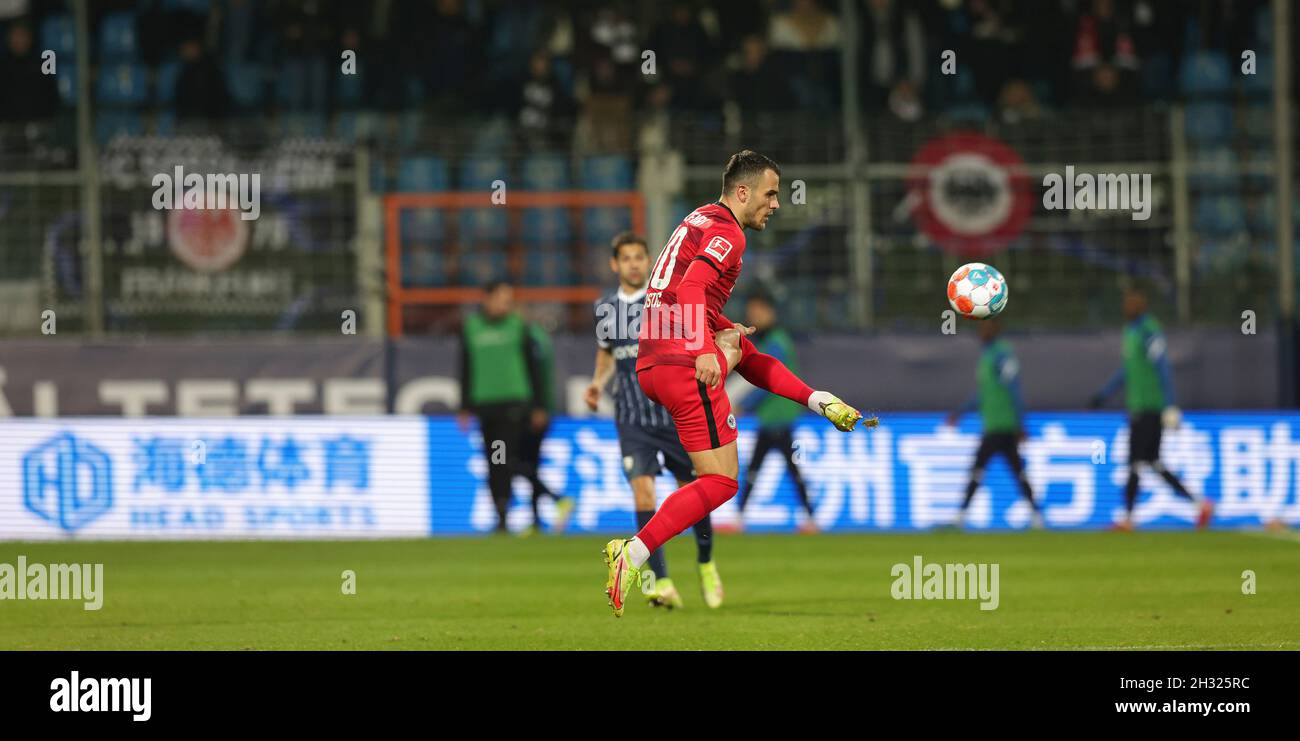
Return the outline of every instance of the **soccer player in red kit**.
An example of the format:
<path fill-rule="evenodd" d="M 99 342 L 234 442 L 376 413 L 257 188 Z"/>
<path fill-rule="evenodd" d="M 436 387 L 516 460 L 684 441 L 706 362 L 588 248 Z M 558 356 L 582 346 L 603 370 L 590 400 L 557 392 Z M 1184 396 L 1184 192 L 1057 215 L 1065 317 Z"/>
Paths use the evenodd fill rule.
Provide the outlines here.
<path fill-rule="evenodd" d="M 621 616 L 630 582 L 640 580 L 640 568 L 656 549 L 730 499 L 739 490 L 736 424 L 723 383 L 729 369 L 728 357 L 713 335 L 735 329 L 739 332 L 740 353 L 734 369 L 753 385 L 805 405 L 829 419 L 840 431 L 851 431 L 863 415 L 828 392 L 812 390 L 775 358 L 758 352 L 746 336 L 755 330 L 733 323 L 721 313 L 740 275 L 745 247 L 744 227 L 761 230 L 778 207 L 779 166 L 768 157 L 746 150 L 732 156 L 725 167 L 721 198 L 690 213 L 672 234 L 652 270 L 641 323 L 637 368 L 638 381 L 648 397 L 668 410 L 697 474 L 696 480 L 674 492 L 634 538 L 610 540 L 603 552 L 608 569 L 607 596 L 616 616 Z"/>

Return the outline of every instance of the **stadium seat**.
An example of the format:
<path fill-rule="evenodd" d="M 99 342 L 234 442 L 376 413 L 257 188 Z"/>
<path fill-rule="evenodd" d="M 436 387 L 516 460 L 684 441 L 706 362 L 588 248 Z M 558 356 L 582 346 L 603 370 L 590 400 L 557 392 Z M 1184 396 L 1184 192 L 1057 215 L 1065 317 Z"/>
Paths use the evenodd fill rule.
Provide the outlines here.
<path fill-rule="evenodd" d="M 480 286 L 493 279 L 505 278 L 507 274 L 505 253 L 501 250 L 494 248 L 488 248 L 480 246 L 475 248 L 463 248 L 459 257 L 458 282 L 462 285 Z"/>
<path fill-rule="evenodd" d="M 581 173 L 581 184 L 584 189 L 597 190 L 631 190 L 634 186 L 632 164 L 627 157 L 620 155 L 595 155 L 586 157 L 582 162 Z"/>
<path fill-rule="evenodd" d="M 1245 163 L 1246 165 L 1243 169 L 1248 187 L 1262 191 L 1271 189 L 1275 182 L 1275 178 L 1271 171 L 1275 159 L 1274 150 L 1270 147 L 1258 147 L 1247 152 Z"/>
<path fill-rule="evenodd" d="M 75 56 L 75 28 L 72 16 L 68 13 L 48 16 L 41 24 L 40 35 L 41 48 L 53 50 L 58 58 L 69 57 L 59 61 L 70 62 Z M 64 74 L 64 70 L 69 69 L 72 65 L 59 64 L 59 71 L 60 78 Z"/>
<path fill-rule="evenodd" d="M 154 95 L 154 103 L 161 105 L 169 105 L 174 101 L 175 97 L 177 80 L 181 70 L 181 63 L 173 60 L 162 63 L 157 69 L 155 74 Z"/>
<path fill-rule="evenodd" d="M 342 108 L 349 109 L 358 107 L 362 104 L 364 97 L 364 77 L 361 69 L 360 60 L 358 60 L 357 74 L 337 74 L 334 93 L 336 105 Z"/>
<path fill-rule="evenodd" d="M 504 159 L 497 157 L 484 157 L 468 157 L 462 160 L 458 169 L 458 189 L 466 191 L 479 192 L 492 190 L 494 181 L 500 180 L 508 183 L 509 177 L 507 165 Z"/>
<path fill-rule="evenodd" d="M 1253 24 L 1254 46 L 1250 47 L 1257 51 L 1264 50 L 1272 51 L 1273 45 L 1273 27 L 1271 9 L 1266 3 L 1257 11 Z"/>
<path fill-rule="evenodd" d="M 265 87 L 262 69 L 259 65 L 244 63 L 232 63 L 225 66 L 225 72 L 227 85 L 232 98 L 239 107 L 246 109 L 255 108 L 261 105 L 265 97 Z"/>
<path fill-rule="evenodd" d="M 482 125 L 475 128 L 472 137 L 469 152 L 477 156 L 494 156 L 509 149 L 513 136 L 513 130 L 509 122 L 502 117 L 495 117 Z"/>
<path fill-rule="evenodd" d="M 1184 56 L 1179 73 L 1179 85 L 1182 92 L 1194 96 L 1208 96 L 1223 95 L 1231 92 L 1233 83 L 1233 73 L 1228 59 L 1222 52 L 1212 51 L 1201 51 Z"/>
<path fill-rule="evenodd" d="M 583 210 L 583 237 L 586 244 L 603 246 L 608 244 L 617 233 L 632 228 L 631 218 L 628 209 L 615 207 L 592 207 Z"/>
<path fill-rule="evenodd" d="M 411 248 L 402 248 L 402 286 L 426 287 L 447 285 L 445 253 L 439 248 L 426 245 L 421 245 Z"/>
<path fill-rule="evenodd" d="M 118 111 L 107 110 L 97 112 L 95 116 L 95 133 L 96 139 L 101 146 L 107 145 L 113 138 L 120 135 L 127 136 L 141 136 L 144 132 L 144 127 L 142 119 L 138 113 L 131 111 Z"/>
<path fill-rule="evenodd" d="M 448 189 L 449 183 L 448 169 L 444 159 L 434 156 L 417 156 L 404 159 L 399 166 L 397 180 L 397 190 L 401 192 L 417 192 L 444 191 Z"/>
<path fill-rule="evenodd" d="M 1198 233 L 1218 236 L 1233 234 L 1246 230 L 1245 209 L 1240 198 L 1233 196 L 1211 196 L 1197 199 L 1194 208 L 1193 227 Z"/>
<path fill-rule="evenodd" d="M 1227 143 L 1232 136 L 1234 115 L 1231 107 L 1227 104 L 1211 102 L 1196 102 L 1188 105 L 1186 109 L 1186 123 L 1185 128 L 1188 139 L 1193 143 L 1212 144 Z"/>
<path fill-rule="evenodd" d="M 568 158 L 562 155 L 554 154 L 539 154 L 526 157 L 521 166 L 521 171 L 523 188 L 527 190 L 544 191 L 556 191 L 569 189 Z"/>
<path fill-rule="evenodd" d="M 529 208 L 523 210 L 521 222 L 521 241 L 527 248 L 566 245 L 572 240 L 572 232 L 568 210 L 563 208 Z"/>
<path fill-rule="evenodd" d="M 77 101 L 76 72 L 75 67 L 66 67 L 60 66 L 57 76 L 56 84 L 59 96 L 62 102 L 66 106 L 71 107 L 75 106 Z"/>
<path fill-rule="evenodd" d="M 1240 184 L 1241 168 L 1235 152 L 1227 147 L 1203 149 L 1192 158 L 1192 167 L 1188 177 L 1189 184 L 1193 190 L 1220 193 L 1238 191 Z"/>
<path fill-rule="evenodd" d="M 99 57 L 101 63 L 126 62 L 135 62 L 138 56 L 138 40 L 135 13 L 128 11 L 119 11 L 106 14 L 101 22 L 99 37 Z"/>
<path fill-rule="evenodd" d="M 345 142 L 352 143 L 369 139 L 375 132 L 375 120 L 373 115 L 368 112 L 360 111 L 345 111 L 337 115 L 334 127 L 334 135 Z"/>
<path fill-rule="evenodd" d="M 401 210 L 400 221 L 401 242 L 404 251 L 408 245 L 415 245 L 422 244 L 440 246 L 446 241 L 445 232 L 445 220 L 443 210 L 434 208 L 409 208 Z"/>
<path fill-rule="evenodd" d="M 175 135 L 176 123 L 176 115 L 174 111 L 161 111 L 156 115 L 152 131 L 153 134 L 160 137 L 169 137 Z"/>
<path fill-rule="evenodd" d="M 97 82 L 96 95 L 97 102 L 109 106 L 121 106 L 126 107 L 143 105 L 147 101 L 148 87 L 147 75 L 144 67 L 136 64 L 122 63 L 101 68 Z"/>
<path fill-rule="evenodd" d="M 573 267 L 573 257 L 566 248 L 538 248 L 528 250 L 525 254 L 523 284 L 528 285 L 573 285 L 576 281 L 577 275 Z"/>
<path fill-rule="evenodd" d="M 499 247 L 505 245 L 509 232 L 509 218 L 505 209 L 488 207 L 462 209 L 458 211 L 459 243 L 463 246 L 490 245 Z"/>

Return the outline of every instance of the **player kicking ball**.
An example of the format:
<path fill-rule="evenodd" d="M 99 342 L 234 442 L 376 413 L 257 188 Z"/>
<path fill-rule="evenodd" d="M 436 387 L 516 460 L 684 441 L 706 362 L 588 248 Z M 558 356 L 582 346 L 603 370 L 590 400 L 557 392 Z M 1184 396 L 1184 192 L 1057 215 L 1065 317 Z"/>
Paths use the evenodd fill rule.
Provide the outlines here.
<path fill-rule="evenodd" d="M 730 365 L 714 334 L 739 327 L 721 313 L 739 278 L 745 246 L 744 227 L 761 231 L 777 208 L 780 168 L 768 157 L 746 150 L 732 156 L 724 169 L 721 199 L 700 207 L 687 216 L 672 234 L 651 271 L 639 340 L 637 377 L 644 394 L 668 410 L 697 475 L 696 480 L 672 493 L 634 538 L 609 540 L 602 552 L 608 569 L 606 595 L 616 617 L 622 616 L 631 582 L 640 582 L 640 570 L 653 552 L 674 536 L 695 524 L 738 492 L 737 427 L 723 383 Z M 760 353 L 747 337 L 741 336 L 735 370 L 753 385 L 807 406 L 842 431 L 851 431 L 864 416 L 829 392 L 813 390 L 773 357 Z M 878 424 L 873 416 L 865 426 Z"/>
<path fill-rule="evenodd" d="M 627 231 L 614 237 L 610 265 L 619 280 L 619 288 L 595 301 L 597 351 L 593 378 L 583 397 L 589 409 L 595 412 L 604 389 L 613 381 L 610 391 L 615 403 L 615 419 L 624 473 L 633 491 L 638 528 L 644 526 L 653 516 L 656 508 L 655 479 L 665 466 L 674 476 L 680 489 L 695 478 L 692 462 L 679 440 L 672 419 L 665 408 L 648 399 L 638 383 L 636 371 L 639 329 L 642 316 L 650 264 L 649 251 L 644 239 Z M 694 525 L 701 588 L 705 604 L 712 609 L 722 606 L 724 591 L 713 556 L 713 531 L 711 518 L 707 515 Z M 683 601 L 670 576 L 662 547 L 651 554 L 648 562 L 655 577 L 652 589 L 642 589 L 652 607 L 682 608 Z M 729 344 L 737 361 L 739 350 L 734 329 Z"/>

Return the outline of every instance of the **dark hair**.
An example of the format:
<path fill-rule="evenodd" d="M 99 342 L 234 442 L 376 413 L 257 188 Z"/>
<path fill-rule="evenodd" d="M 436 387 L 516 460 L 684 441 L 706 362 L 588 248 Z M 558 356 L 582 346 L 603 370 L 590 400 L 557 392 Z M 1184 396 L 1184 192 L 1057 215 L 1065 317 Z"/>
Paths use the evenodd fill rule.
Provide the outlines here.
<path fill-rule="evenodd" d="M 750 150 L 744 150 L 731 156 L 724 169 L 723 178 L 723 195 L 729 193 L 739 183 L 751 181 L 768 169 L 773 170 L 779 177 L 781 170 L 774 161 L 767 157 Z"/>
<path fill-rule="evenodd" d="M 611 241 L 612 249 L 612 257 L 617 258 L 621 247 L 628 244 L 640 244 L 646 251 L 649 256 L 648 245 L 644 237 L 631 231 L 624 231 L 617 234 Z"/>
<path fill-rule="evenodd" d="M 776 309 L 776 303 L 774 299 L 767 291 L 761 290 L 757 290 L 746 296 L 746 303 L 753 302 L 764 304 L 771 308 Z"/>
<path fill-rule="evenodd" d="M 491 295 L 501 288 L 510 286 L 509 282 L 503 279 L 495 278 L 486 282 L 483 287 L 484 293 L 487 295 Z"/>

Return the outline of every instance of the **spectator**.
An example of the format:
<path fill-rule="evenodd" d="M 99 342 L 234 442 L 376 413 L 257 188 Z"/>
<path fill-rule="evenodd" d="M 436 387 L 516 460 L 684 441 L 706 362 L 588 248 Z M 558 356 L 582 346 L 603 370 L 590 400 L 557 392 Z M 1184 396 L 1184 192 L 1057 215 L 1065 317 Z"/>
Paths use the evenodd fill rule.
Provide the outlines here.
<path fill-rule="evenodd" d="M 32 30 L 25 21 L 15 21 L 10 24 L 6 37 L 8 56 L 0 62 L 0 74 L 4 82 L 0 89 L 0 120 L 11 122 L 24 122 L 50 119 L 57 115 L 59 104 L 56 76 L 42 74 L 42 61 L 39 51 L 34 48 Z M 59 64 L 72 65 L 72 59 L 58 59 Z"/>
<path fill-rule="evenodd" d="M 186 39 L 180 46 L 181 69 L 177 78 L 175 100 L 176 113 L 179 120 L 196 119 L 214 119 L 223 117 L 230 111 L 231 103 L 228 88 L 220 67 L 197 39 Z"/>
<path fill-rule="evenodd" d="M 862 47 L 861 65 L 862 99 L 865 105 L 872 109 L 880 109 L 889 97 L 891 110 L 898 116 L 900 111 L 894 108 L 896 100 L 919 98 L 919 93 L 924 84 L 926 63 L 924 33 L 921 21 L 916 11 L 898 0 L 870 0 L 862 17 L 861 39 Z M 919 117 L 919 99 L 916 106 L 906 105 L 906 109 Z"/>
<path fill-rule="evenodd" d="M 1004 123 L 1013 124 L 1036 120 L 1041 117 L 1041 109 L 1035 97 L 1033 90 L 1024 80 L 1014 79 L 1008 81 L 999 94 L 998 105 L 998 116 Z"/>
<path fill-rule="evenodd" d="M 785 70 L 775 64 L 769 54 L 767 42 L 761 35 L 752 34 L 742 39 L 740 69 L 732 73 L 728 88 L 744 118 L 756 113 L 791 110 L 795 105 Z"/>
<path fill-rule="evenodd" d="M 673 89 L 673 107 L 682 110 L 699 111 L 718 110 L 719 101 L 706 74 L 711 66 L 710 61 L 720 55 L 716 45 L 697 19 L 690 3 L 683 0 L 676 0 L 671 5 L 667 21 L 655 29 L 650 38 L 649 48 L 656 53 L 657 75 Z"/>
<path fill-rule="evenodd" d="M 1136 49 L 1127 23 L 1117 15 L 1114 0 L 1093 0 L 1091 12 L 1081 14 L 1077 27 L 1072 65 L 1075 72 L 1076 104 L 1091 107 L 1102 107 L 1135 103 L 1138 63 Z"/>
<path fill-rule="evenodd" d="M 770 30 L 770 38 L 773 49 L 797 51 L 822 51 L 838 49 L 841 43 L 841 37 L 835 17 L 823 10 L 816 0 L 792 0 L 790 12 L 775 15 L 772 20 Z"/>
<path fill-rule="evenodd" d="M 545 49 L 537 49 L 529 60 L 529 77 L 522 86 L 517 115 L 520 135 L 528 149 L 545 150 L 563 145 L 572 126 L 573 103 L 564 89 L 555 79 L 551 67 L 551 57 Z"/>

